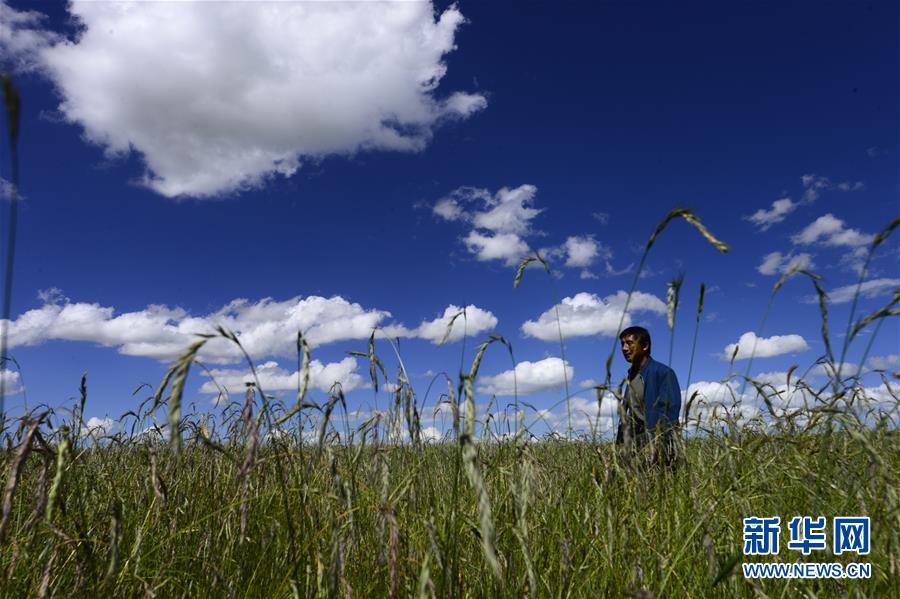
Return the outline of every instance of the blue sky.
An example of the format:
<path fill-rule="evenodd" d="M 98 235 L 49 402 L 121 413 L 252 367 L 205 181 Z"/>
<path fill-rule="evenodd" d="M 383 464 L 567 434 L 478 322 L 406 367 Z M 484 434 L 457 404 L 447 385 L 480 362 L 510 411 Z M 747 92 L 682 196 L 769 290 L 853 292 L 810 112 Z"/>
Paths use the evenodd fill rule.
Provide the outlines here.
<path fill-rule="evenodd" d="M 421 401 L 434 373 L 468 368 L 476 345 L 493 332 L 512 341 L 522 399 L 550 411 L 541 426 L 564 430 L 563 371 L 554 306 L 560 303 L 570 393 L 601 380 L 622 305 L 647 236 L 672 207 L 690 207 L 731 250 L 720 255 L 683 221 L 673 222 L 651 250 L 629 318 L 651 329 L 655 358 L 668 362 L 669 333 L 664 312 L 667 282 L 684 272 L 672 365 L 686 386 L 698 288 L 705 281 L 707 292 L 691 383 L 712 397 L 729 371 L 728 346 L 744 340 L 734 368 L 743 373 L 752 332 L 761 336 L 751 372 L 778 383 L 794 363 L 803 371 L 825 352 L 810 281 L 795 276 L 780 290 L 763 331 L 757 331 L 775 280 L 793 264 L 821 274 L 838 352 L 849 314 L 849 296 L 872 237 L 898 215 L 898 9 L 895 2 L 683 3 L 434 3 L 55 3 L 8 1 L 0 5 L 0 56 L 22 93 L 20 213 L 9 343 L 22 373 L 9 373 L 11 411 L 34 405 L 69 406 L 86 371 L 89 385 L 88 416 L 114 419 L 147 396 L 131 392 L 141 383 L 159 384 L 170 360 L 199 333 L 221 324 L 236 330 L 261 369 L 265 390 L 292 398 L 297 368 L 294 340 L 299 327 L 313 343 L 314 398 L 321 399 L 334 379 L 342 381 L 353 406 L 367 412 L 375 405 L 366 363 L 346 353 L 363 350 L 375 324 L 400 339 L 400 352 Z M 856 318 L 884 306 L 900 283 L 896 236 L 874 254 Z M 479 401 L 509 402 L 510 357 L 496 348 L 482 364 Z M 900 371 L 900 333 L 896 319 L 881 326 L 864 367 Z M 246 368 L 224 344 L 200 355 L 236 395 Z M 549 257 L 555 276 L 529 268 L 519 289 L 512 288 L 515 263 L 536 250 Z M 187 385 L 186 400 L 213 410 L 210 380 L 198 368 Z M 450 317 L 466 305 L 470 337 L 437 344 Z M 574 406 L 604 427 L 611 423 L 587 388 Z M 846 357 L 855 367 L 875 327 L 866 328 Z M 878 398 L 887 396 L 876 372 L 864 379 Z M 383 339 L 376 348 L 394 374 L 397 364 Z M 8 150 L 3 146 L 0 176 L 9 179 Z M 628 367 L 617 353 L 613 368 L 620 377 Z"/>

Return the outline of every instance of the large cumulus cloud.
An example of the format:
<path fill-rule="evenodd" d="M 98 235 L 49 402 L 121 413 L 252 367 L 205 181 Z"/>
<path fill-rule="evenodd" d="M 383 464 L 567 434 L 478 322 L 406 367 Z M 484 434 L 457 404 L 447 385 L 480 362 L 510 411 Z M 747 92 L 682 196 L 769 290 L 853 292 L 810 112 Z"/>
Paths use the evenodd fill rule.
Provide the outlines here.
<path fill-rule="evenodd" d="M 68 9 L 80 28 L 76 39 L 62 40 L 41 30 L 41 20 L 33 13 L 17 12 L 2 4 L 4 47 L 21 64 L 27 54 L 29 66 L 39 68 L 55 82 L 61 95 L 60 111 L 65 119 L 82 127 L 86 138 L 114 156 L 137 151 L 147 166 L 142 183 L 164 196 L 213 196 L 260 184 L 275 174 L 290 176 L 306 161 L 364 150 L 422 151 L 441 122 L 466 117 L 486 106 L 485 96 L 462 92 L 438 93 L 437 88 L 446 71 L 445 56 L 455 48 L 455 34 L 465 19 L 454 5 L 437 15 L 431 2 L 71 2 Z"/>

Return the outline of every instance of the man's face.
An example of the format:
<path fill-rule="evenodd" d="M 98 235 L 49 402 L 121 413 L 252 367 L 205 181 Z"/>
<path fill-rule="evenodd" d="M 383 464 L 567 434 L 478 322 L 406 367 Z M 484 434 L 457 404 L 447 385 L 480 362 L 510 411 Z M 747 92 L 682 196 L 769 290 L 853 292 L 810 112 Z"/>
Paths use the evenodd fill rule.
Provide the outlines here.
<path fill-rule="evenodd" d="M 634 335 L 627 335 L 621 339 L 621 347 L 623 355 L 627 362 L 634 364 L 642 364 L 644 357 L 648 355 L 647 348 L 642 346 Z"/>

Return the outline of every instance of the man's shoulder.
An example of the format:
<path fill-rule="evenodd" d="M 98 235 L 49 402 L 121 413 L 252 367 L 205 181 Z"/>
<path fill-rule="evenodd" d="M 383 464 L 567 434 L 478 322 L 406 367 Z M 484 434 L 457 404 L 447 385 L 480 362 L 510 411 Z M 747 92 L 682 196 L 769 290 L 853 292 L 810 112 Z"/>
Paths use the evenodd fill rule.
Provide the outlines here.
<path fill-rule="evenodd" d="M 646 366 L 645 364 L 644 372 L 648 375 L 652 375 L 661 377 L 669 375 L 675 375 L 674 370 L 665 364 L 655 360 L 651 357 L 649 357 Z"/>

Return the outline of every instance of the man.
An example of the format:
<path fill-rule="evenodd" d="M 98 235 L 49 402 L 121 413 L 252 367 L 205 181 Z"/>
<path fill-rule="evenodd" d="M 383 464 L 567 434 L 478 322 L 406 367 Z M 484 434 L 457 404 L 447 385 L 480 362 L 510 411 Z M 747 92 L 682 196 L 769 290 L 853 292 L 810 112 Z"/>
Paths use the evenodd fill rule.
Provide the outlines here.
<path fill-rule="evenodd" d="M 619 336 L 624 359 L 631 364 L 628 374 L 628 380 L 617 434 L 616 443 L 625 445 L 626 454 L 630 456 L 633 447 L 648 452 L 651 463 L 662 457 L 667 466 L 675 461 L 675 444 L 674 433 L 678 424 L 681 405 L 680 387 L 674 371 L 667 366 L 650 358 L 651 340 L 649 332 L 645 328 L 635 326 L 624 329 Z"/>

